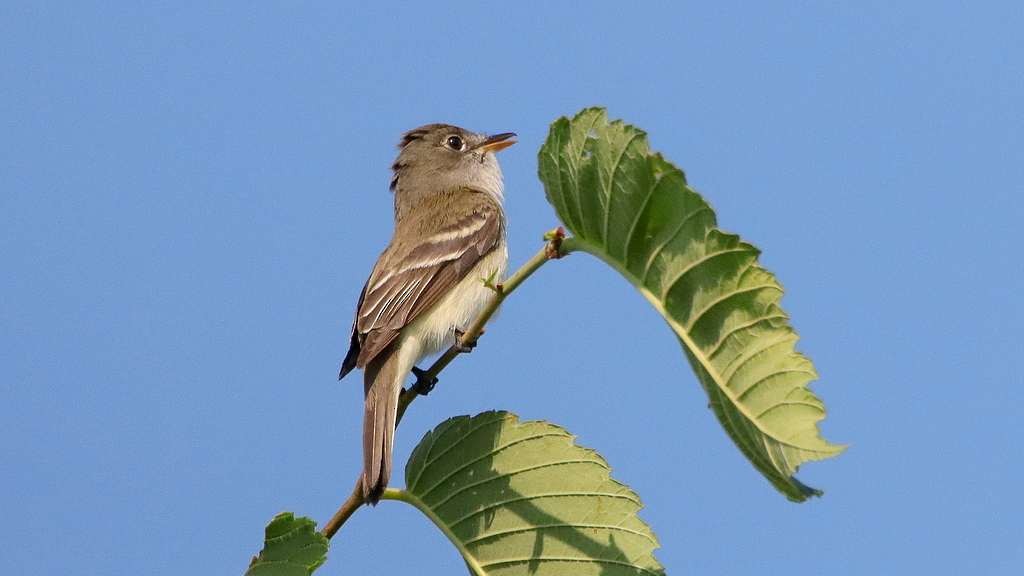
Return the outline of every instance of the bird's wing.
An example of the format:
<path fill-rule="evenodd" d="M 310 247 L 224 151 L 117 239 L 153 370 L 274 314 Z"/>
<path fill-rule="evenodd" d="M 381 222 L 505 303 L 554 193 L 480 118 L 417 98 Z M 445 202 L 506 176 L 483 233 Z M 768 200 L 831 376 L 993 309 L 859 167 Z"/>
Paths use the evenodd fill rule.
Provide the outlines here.
<path fill-rule="evenodd" d="M 361 291 L 356 310 L 357 317 L 353 321 L 351 332 L 349 349 L 343 361 L 339 374 L 338 379 L 342 379 L 347 374 L 356 367 L 361 347 L 361 338 L 357 328 L 358 313 L 362 306 L 369 281 L 369 279 Z"/>
<path fill-rule="evenodd" d="M 475 201 L 461 216 L 408 246 L 391 245 L 381 256 L 362 294 L 353 328 L 352 345 L 342 367 L 342 376 L 354 367 L 363 367 L 392 342 L 402 329 L 435 304 L 471 271 L 478 261 L 500 244 L 504 225 L 500 209 L 484 194 L 472 193 Z"/>

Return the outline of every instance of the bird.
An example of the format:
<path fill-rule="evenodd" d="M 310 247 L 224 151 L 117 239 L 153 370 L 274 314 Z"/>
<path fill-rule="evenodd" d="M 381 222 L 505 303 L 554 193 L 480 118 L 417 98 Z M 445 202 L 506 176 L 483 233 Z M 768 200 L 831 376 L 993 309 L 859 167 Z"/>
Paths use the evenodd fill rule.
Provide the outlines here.
<path fill-rule="evenodd" d="M 390 480 L 398 401 L 406 377 L 411 372 L 424 374 L 415 366 L 420 360 L 458 343 L 461 334 L 486 305 L 492 293 L 486 282 L 505 274 L 508 260 L 503 175 L 495 154 L 515 143 L 516 133 L 508 132 L 488 136 L 448 124 L 424 125 L 404 133 L 399 143 L 399 153 L 392 166 L 390 186 L 394 202 L 394 226 L 391 240 L 376 261 L 359 297 L 351 331 L 350 344 L 339 373 L 339 380 L 356 368 L 364 370 L 363 469 L 360 480 L 364 502 L 376 505 Z"/>

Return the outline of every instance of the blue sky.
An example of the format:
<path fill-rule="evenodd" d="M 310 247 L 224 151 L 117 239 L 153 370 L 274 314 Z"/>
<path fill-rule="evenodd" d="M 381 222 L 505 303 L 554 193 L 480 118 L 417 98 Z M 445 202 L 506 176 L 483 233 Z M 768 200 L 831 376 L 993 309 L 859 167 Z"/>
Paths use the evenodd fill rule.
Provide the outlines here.
<path fill-rule="evenodd" d="M 800 479 L 826 490 L 825 498 L 795 506 L 773 491 L 728 441 L 667 327 L 622 278 L 583 254 L 548 266 L 511 298 L 475 353 L 448 368 L 436 392 L 413 406 L 397 437 L 400 464 L 423 433 L 449 416 L 499 408 L 561 424 L 603 455 L 646 503 L 642 515 L 662 541 L 657 556 L 671 574 L 1009 574 L 1024 567 L 1021 445 L 1023 270 L 1019 257 L 1024 133 L 1024 10 L 1019 3 L 689 3 L 392 5 L 153 3 L 6 3 L 0 9 L 0 445 L 1 573 L 240 573 L 261 542 L 263 525 L 278 511 L 291 510 L 324 522 L 345 497 L 360 466 L 361 384 L 335 380 L 358 291 L 391 230 L 388 170 L 401 131 L 440 120 L 486 132 L 517 131 L 521 142 L 504 153 L 512 264 L 525 260 L 556 221 L 536 177 L 536 154 L 553 119 L 592 104 L 641 127 L 716 208 L 721 225 L 757 245 L 788 291 L 783 302 L 822 378 L 813 386 L 831 411 L 822 428 L 829 439 L 853 445 L 840 459 L 804 466 Z M 420 513 L 398 502 L 360 511 L 336 538 L 323 574 L 462 573 L 457 553 Z"/>

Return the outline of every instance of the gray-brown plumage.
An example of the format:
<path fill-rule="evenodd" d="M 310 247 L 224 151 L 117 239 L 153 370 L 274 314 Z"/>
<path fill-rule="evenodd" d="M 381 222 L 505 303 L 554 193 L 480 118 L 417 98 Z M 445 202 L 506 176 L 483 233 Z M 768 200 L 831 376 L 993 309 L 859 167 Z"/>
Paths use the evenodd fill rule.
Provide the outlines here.
<path fill-rule="evenodd" d="M 456 330 L 464 330 L 490 297 L 482 279 L 503 274 L 507 263 L 502 175 L 493 153 L 513 143 L 510 133 L 487 137 L 451 125 L 434 124 L 415 129 L 403 135 L 391 185 L 395 198 L 395 229 L 391 241 L 379 258 L 360 296 L 348 351 L 341 368 L 339 379 L 356 367 L 364 369 L 363 493 L 369 503 L 378 501 L 390 477 L 398 398 L 406 375 L 421 358 L 454 344 Z"/>

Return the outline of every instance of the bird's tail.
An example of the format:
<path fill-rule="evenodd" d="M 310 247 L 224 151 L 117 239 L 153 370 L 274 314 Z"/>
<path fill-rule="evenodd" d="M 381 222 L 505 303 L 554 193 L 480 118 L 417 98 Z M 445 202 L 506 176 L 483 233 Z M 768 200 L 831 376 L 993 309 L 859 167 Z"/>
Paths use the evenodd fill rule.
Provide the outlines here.
<path fill-rule="evenodd" d="M 364 498 L 368 503 L 375 504 L 379 501 L 389 481 L 392 469 L 392 453 L 396 424 L 398 400 L 406 370 L 402 370 L 400 354 L 396 346 L 389 350 L 385 350 L 366 366 L 364 373 L 365 401 L 363 429 L 363 447 L 364 467 L 362 477 L 362 486 Z"/>

